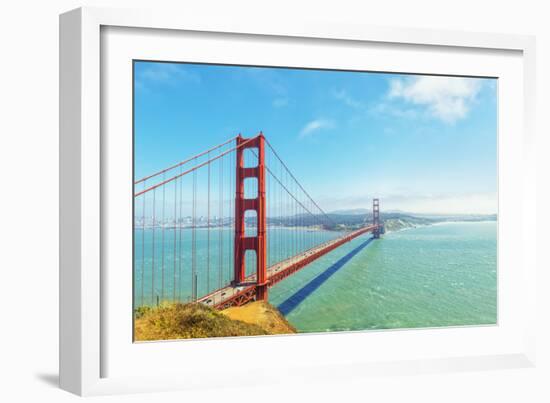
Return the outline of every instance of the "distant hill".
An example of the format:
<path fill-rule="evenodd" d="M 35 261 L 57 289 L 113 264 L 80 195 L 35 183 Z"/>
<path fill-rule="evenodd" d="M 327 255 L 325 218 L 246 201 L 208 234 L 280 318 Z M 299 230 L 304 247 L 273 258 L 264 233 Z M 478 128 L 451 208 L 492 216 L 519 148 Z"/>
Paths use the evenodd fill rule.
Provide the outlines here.
<path fill-rule="evenodd" d="M 267 217 L 268 225 L 283 226 L 314 226 L 320 222 L 326 223 L 323 228 L 329 230 L 343 230 L 359 228 L 366 222 L 372 222 L 372 211 L 365 209 L 350 209 L 348 210 L 339 210 L 327 214 L 330 220 L 330 223 L 318 216 L 312 216 L 308 214 L 302 214 L 290 216 L 276 217 Z M 496 214 L 482 215 L 445 215 L 423 214 L 408 213 L 397 211 L 386 211 L 382 210 L 380 213 L 381 220 L 385 222 L 387 230 L 397 230 L 402 228 L 433 224 L 439 222 L 464 221 L 494 221 L 498 218 Z M 245 222 L 249 225 L 254 225 L 256 221 L 255 217 L 247 217 Z"/>
<path fill-rule="evenodd" d="M 361 215 L 370 214 L 371 212 L 372 211 L 364 208 L 357 208 L 355 209 L 341 210 L 337 210 L 329 213 L 329 214 L 334 215 Z"/>
<path fill-rule="evenodd" d="M 371 209 L 361 208 L 358 208 L 354 209 L 347 209 L 333 211 L 328 214 L 339 215 L 370 215 L 372 211 Z M 408 213 L 401 210 L 396 209 L 394 210 L 384 210 L 385 213 L 408 214 L 412 214 L 413 213 Z"/>

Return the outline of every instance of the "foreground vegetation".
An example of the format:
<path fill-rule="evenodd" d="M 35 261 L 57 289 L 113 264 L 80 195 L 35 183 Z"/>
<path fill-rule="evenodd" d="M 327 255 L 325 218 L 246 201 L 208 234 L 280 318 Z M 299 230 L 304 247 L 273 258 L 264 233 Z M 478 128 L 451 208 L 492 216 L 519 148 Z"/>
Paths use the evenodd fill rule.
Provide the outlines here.
<path fill-rule="evenodd" d="M 268 303 L 260 301 L 258 301 L 239 307 L 234 307 L 221 311 L 221 313 L 236 321 L 240 321 L 251 324 L 258 325 L 269 334 L 283 334 L 296 333 L 296 330 L 277 309 Z"/>
<path fill-rule="evenodd" d="M 186 304 L 176 303 L 163 304 L 157 307 L 142 307 L 135 311 L 135 331 L 134 336 L 136 341 L 144 341 L 178 339 L 235 336 L 247 336 L 296 333 L 295 330 L 278 311 L 278 310 L 266 302 L 255 302 L 242 307 L 232 308 L 222 311 L 218 311 L 202 304 L 196 304 L 190 303 Z"/>

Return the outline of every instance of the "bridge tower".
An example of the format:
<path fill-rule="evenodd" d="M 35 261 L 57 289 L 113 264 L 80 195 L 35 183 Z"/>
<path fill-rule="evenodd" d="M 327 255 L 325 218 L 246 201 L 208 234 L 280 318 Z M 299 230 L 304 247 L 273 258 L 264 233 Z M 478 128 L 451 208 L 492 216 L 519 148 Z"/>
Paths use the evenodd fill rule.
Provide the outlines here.
<path fill-rule="evenodd" d="M 381 230 L 380 218 L 379 209 L 379 200 L 380 199 L 377 198 L 373 199 L 373 223 L 376 227 L 373 232 L 373 236 L 376 240 L 380 238 Z"/>
<path fill-rule="evenodd" d="M 262 133 L 251 139 L 243 138 L 240 134 L 236 139 L 238 147 L 236 153 L 236 183 L 235 216 L 234 269 L 234 285 L 242 284 L 245 279 L 245 255 L 247 250 L 254 250 L 256 254 L 256 300 L 267 300 L 268 294 L 266 244 L 266 211 L 265 188 L 265 139 Z M 257 212 L 257 235 L 252 237 L 247 237 L 245 233 L 245 214 L 249 209 Z M 257 197 L 253 199 L 245 199 L 244 194 L 244 183 L 246 178 L 256 178 L 258 187 Z M 257 148 L 258 163 L 256 167 L 244 167 L 244 151 L 248 148 Z"/>

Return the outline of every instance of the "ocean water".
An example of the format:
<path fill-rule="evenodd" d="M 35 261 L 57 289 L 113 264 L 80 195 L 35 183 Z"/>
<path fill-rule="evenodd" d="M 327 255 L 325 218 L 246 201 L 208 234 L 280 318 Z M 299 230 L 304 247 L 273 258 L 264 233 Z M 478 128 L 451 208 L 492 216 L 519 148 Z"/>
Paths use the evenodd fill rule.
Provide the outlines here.
<path fill-rule="evenodd" d="M 349 330 L 429 327 L 464 325 L 495 324 L 497 320 L 497 231 L 496 222 L 478 222 L 474 223 L 448 223 L 410 229 L 388 233 L 381 239 L 365 243 L 366 236 L 357 239 L 328 254 L 311 265 L 270 289 L 270 303 L 291 310 L 284 315 L 300 332 L 315 332 Z M 339 267 L 332 266 L 347 258 L 347 262 Z"/>
<path fill-rule="evenodd" d="M 387 233 L 380 240 L 372 240 L 369 235 L 362 236 L 329 253 L 273 287 L 269 291 L 269 302 L 278 307 L 299 332 L 427 327 L 461 325 L 495 324 L 497 319 L 497 287 L 496 222 L 477 222 L 473 223 L 447 223 Z M 165 229 L 163 239 L 162 230 L 157 228 L 154 233 L 155 245 L 153 257 L 153 230 L 135 230 L 134 299 L 135 306 L 156 304 L 157 299 L 189 301 L 193 298 L 193 280 L 191 247 L 193 239 L 192 230 L 177 231 Z M 212 229 L 209 237 L 206 230 L 195 230 L 196 254 L 195 266 L 197 295 L 201 296 L 229 282 L 232 277 L 233 230 L 227 229 Z M 296 238 L 307 239 L 313 234 L 287 229 L 274 229 L 268 233 L 269 259 L 271 264 L 290 254 Z M 333 238 L 339 234 L 327 231 L 317 231 L 311 242 L 316 243 Z M 248 273 L 254 271 L 255 259 L 247 255 Z"/>

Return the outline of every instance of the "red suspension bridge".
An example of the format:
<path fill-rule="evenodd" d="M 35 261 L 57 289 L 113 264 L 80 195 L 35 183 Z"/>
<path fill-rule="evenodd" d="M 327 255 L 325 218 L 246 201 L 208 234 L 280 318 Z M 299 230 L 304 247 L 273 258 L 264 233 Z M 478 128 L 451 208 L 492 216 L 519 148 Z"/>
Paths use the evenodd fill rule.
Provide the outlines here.
<path fill-rule="evenodd" d="M 240 135 L 183 161 L 134 182 L 134 300 L 136 306 L 158 304 L 163 301 L 190 301 L 203 303 L 219 309 L 242 305 L 254 300 L 267 300 L 269 288 L 340 246 L 364 234 L 371 233 L 377 239 L 384 230 L 380 217 L 378 199 L 373 200 L 372 219 L 352 229 L 337 224 L 312 198 L 291 172 L 262 133 L 253 138 L 244 138 Z"/>

